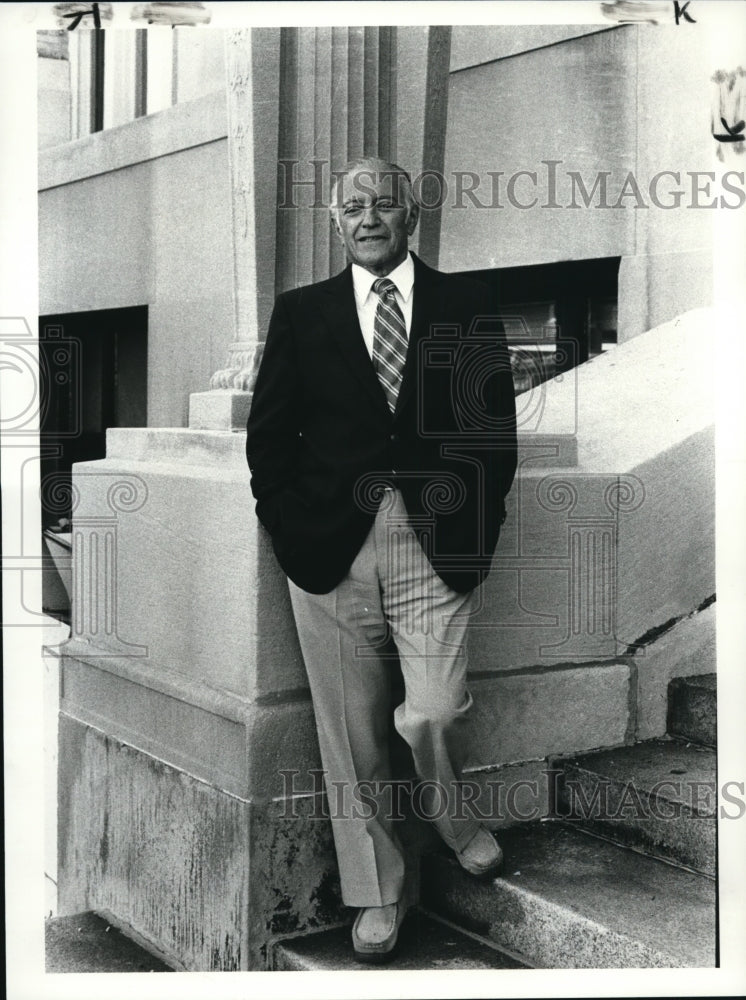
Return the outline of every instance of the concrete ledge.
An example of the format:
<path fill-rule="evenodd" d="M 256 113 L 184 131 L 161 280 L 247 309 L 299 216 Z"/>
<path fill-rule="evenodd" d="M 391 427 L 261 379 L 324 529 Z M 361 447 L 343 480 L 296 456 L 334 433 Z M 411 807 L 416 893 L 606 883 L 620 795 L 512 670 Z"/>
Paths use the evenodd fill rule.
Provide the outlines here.
<path fill-rule="evenodd" d="M 239 797 L 282 797 L 290 788 L 303 793 L 311 787 L 309 771 L 320 767 L 313 709 L 306 690 L 296 692 L 294 698 L 259 703 L 138 660 L 101 655 L 80 643 L 67 643 L 62 656 L 62 709 L 67 715 Z M 546 816 L 551 798 L 544 760 L 549 754 L 569 754 L 626 743 L 630 726 L 630 669 L 625 662 L 469 678 L 469 686 L 475 701 L 467 731 L 470 747 L 468 771 L 482 787 L 479 806 L 495 822 Z M 523 815 L 511 816 L 505 797 L 513 784 L 532 779 L 538 789 L 515 806 Z M 404 743 L 395 736 L 396 776 L 408 776 L 411 757 Z M 496 774 L 485 770 L 525 761 L 532 762 L 526 774 Z M 295 771 L 298 779 L 283 777 L 282 771 Z"/>
<path fill-rule="evenodd" d="M 214 472 L 216 465 L 228 463 L 238 475 L 242 475 L 248 491 L 248 470 L 245 451 L 245 436 L 224 431 L 184 428 L 109 428 L 106 433 L 107 461 L 119 463 L 124 459 L 131 461 L 160 464 L 194 466 L 210 466 Z M 100 463 L 86 465 L 93 471 L 99 467 Z"/>
<path fill-rule="evenodd" d="M 577 369 L 577 386 L 570 383 L 550 384 L 548 394 L 557 397 L 547 409 L 552 416 L 563 408 L 577 413 L 579 468 L 585 471 L 625 473 L 655 458 L 715 423 L 712 375 L 715 355 L 702 350 L 702 340 L 719 322 L 715 310 L 703 308 L 692 310 L 635 337 Z M 540 430 L 550 434 L 555 428 L 544 422 Z"/>
<path fill-rule="evenodd" d="M 226 431 L 245 431 L 252 399 L 251 392 L 229 389 L 218 389 L 209 391 L 191 394 L 189 404 L 189 427 L 196 429 L 214 429 Z"/>
<path fill-rule="evenodd" d="M 618 497 L 640 493 L 638 479 L 620 474 L 534 468 L 530 464 L 522 472 L 507 500 L 508 516 L 501 534 L 491 573 L 480 590 L 481 604 L 470 622 L 471 660 L 476 669 L 496 669 L 614 659 L 627 649 L 617 636 L 616 617 L 627 596 L 617 587 L 618 533 Z"/>
<path fill-rule="evenodd" d="M 475 704 L 471 721 L 472 765 L 482 765 L 543 758 L 549 754 L 623 744 L 628 738 L 630 706 L 630 669 L 625 662 L 550 670 L 523 671 L 519 673 L 472 679 L 469 683 Z"/>
<path fill-rule="evenodd" d="M 675 618 L 690 614 L 715 593 L 715 451 L 714 426 L 706 428 L 635 468 L 632 473 L 642 485 L 643 499 L 636 510 L 620 511 L 618 530 L 618 580 L 619 606 L 617 618 L 617 633 L 622 642 L 632 645 L 648 632 Z"/>
<path fill-rule="evenodd" d="M 710 366 L 713 359 L 704 357 L 700 344 L 719 319 L 713 310 L 697 309 L 648 332 L 576 369 L 576 379 L 545 384 L 546 405 L 537 431 L 549 438 L 573 428 L 577 438 L 577 465 L 571 469 L 555 469 L 530 460 L 529 435 L 523 435 L 520 473 L 508 498 L 508 515 L 494 560 L 492 573 L 481 590 L 484 605 L 474 617 L 473 658 L 482 668 L 527 666 L 542 663 L 611 659 L 672 618 L 689 614 L 714 592 L 714 409 Z"/>
<path fill-rule="evenodd" d="M 184 149 L 227 138 L 227 111 L 225 94 L 222 90 L 193 101 L 183 103 L 104 131 L 95 133 L 67 143 L 40 151 L 38 162 L 38 190 L 43 191 L 174 153 Z"/>
<path fill-rule="evenodd" d="M 236 695 L 202 684 L 171 671 L 154 672 L 151 665 L 109 656 L 96 657 L 93 650 L 80 654 L 80 644 L 67 644 L 62 660 L 62 709 L 65 714 L 106 734 L 243 799 L 281 796 L 285 789 L 281 770 L 319 768 L 318 746 L 311 704 L 307 697 L 263 706 Z"/>

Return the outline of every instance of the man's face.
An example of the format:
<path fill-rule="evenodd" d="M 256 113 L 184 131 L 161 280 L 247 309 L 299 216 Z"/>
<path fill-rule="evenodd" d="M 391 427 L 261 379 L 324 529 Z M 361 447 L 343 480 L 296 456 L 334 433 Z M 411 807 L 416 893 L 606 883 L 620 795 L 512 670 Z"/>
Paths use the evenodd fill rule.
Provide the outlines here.
<path fill-rule="evenodd" d="M 387 275 L 405 259 L 408 251 L 408 239 L 416 227 L 418 215 L 417 205 L 412 205 L 408 209 L 401 190 L 401 176 L 372 168 L 361 167 L 344 177 L 337 189 L 338 211 L 335 227 L 351 261 L 380 277 Z"/>

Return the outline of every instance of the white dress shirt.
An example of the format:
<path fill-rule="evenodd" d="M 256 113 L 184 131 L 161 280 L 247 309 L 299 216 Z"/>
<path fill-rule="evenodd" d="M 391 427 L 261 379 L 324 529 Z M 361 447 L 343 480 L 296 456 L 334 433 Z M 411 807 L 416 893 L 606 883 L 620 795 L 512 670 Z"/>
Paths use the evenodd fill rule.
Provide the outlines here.
<path fill-rule="evenodd" d="M 380 298 L 371 288 L 379 278 L 353 262 L 352 267 L 352 275 L 357 313 L 365 344 L 372 359 L 375 315 Z M 405 320 L 406 330 L 408 337 L 411 329 L 413 298 L 414 268 L 411 254 L 408 254 L 404 261 L 387 276 L 396 286 L 396 298 Z"/>

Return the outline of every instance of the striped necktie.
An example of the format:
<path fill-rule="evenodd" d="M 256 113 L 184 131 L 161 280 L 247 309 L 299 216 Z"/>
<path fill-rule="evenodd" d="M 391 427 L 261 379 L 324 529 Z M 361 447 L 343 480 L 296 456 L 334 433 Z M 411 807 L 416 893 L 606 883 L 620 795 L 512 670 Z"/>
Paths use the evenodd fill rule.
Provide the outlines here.
<path fill-rule="evenodd" d="M 381 278 L 374 282 L 373 289 L 380 299 L 374 321 L 374 336 L 372 356 L 374 367 L 386 395 L 389 407 L 393 414 L 395 408 L 407 352 L 407 341 L 405 320 L 395 296 L 395 285 L 389 278 Z"/>

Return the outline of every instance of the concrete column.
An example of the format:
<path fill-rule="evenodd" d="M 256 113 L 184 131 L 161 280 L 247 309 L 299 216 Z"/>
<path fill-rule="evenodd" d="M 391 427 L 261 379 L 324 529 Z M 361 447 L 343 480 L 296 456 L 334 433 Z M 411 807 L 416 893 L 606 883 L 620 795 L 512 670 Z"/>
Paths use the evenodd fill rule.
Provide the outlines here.
<path fill-rule="evenodd" d="M 282 105 L 279 141 L 279 183 L 277 223 L 276 287 L 278 292 L 328 277 L 345 267 L 344 250 L 332 232 L 328 208 L 332 173 L 350 159 L 364 155 L 396 158 L 396 27 L 283 28 L 281 54 Z"/>
<path fill-rule="evenodd" d="M 211 391 L 190 396 L 190 427 L 194 429 L 239 430 L 245 426 L 250 404 L 250 392 L 261 357 L 261 350 L 275 294 L 274 269 L 276 238 L 277 137 L 280 100 L 280 29 L 237 29 L 227 34 L 226 49 L 229 154 L 233 227 L 235 325 L 225 368 L 216 371 L 210 381 Z"/>
<path fill-rule="evenodd" d="M 275 293 L 328 277 L 345 267 L 343 249 L 332 233 L 328 205 L 332 170 L 357 155 L 395 156 L 396 142 L 396 29 L 391 27 L 304 27 L 277 29 L 244 29 L 229 33 L 227 44 L 229 146 L 234 230 L 236 330 L 226 366 L 213 375 L 210 392 L 193 394 L 190 400 L 190 428 L 197 429 L 239 430 L 244 427 Z"/>
<path fill-rule="evenodd" d="M 451 28 L 447 26 L 432 26 L 427 29 L 426 64 L 425 76 L 418 79 L 420 94 L 410 85 L 407 89 L 408 75 L 403 77 L 402 96 L 410 107 L 424 106 L 424 112 L 421 151 L 411 168 L 415 182 L 415 192 L 423 208 L 420 218 L 418 252 L 430 266 L 438 267 L 440 244 L 442 205 L 447 189 L 441 180 L 444 169 L 451 47 Z M 419 173 L 420 183 L 415 179 Z"/>
<path fill-rule="evenodd" d="M 444 163 L 451 43 L 451 28 L 447 26 L 401 26 L 396 29 L 396 161 L 415 178 L 426 171 L 443 172 Z M 434 207 L 423 212 L 410 245 L 430 266 L 438 267 L 441 209 Z M 437 197 L 437 184 L 427 179 L 420 193 L 426 202 L 435 204 Z"/>
<path fill-rule="evenodd" d="M 108 129 L 132 121 L 135 116 L 135 97 L 137 89 L 137 81 L 136 34 L 131 31 L 119 31 L 111 30 L 104 33 L 105 50 L 104 54 L 105 66 L 117 68 L 115 72 L 104 72 L 104 128 Z"/>

